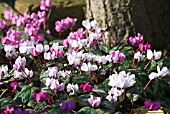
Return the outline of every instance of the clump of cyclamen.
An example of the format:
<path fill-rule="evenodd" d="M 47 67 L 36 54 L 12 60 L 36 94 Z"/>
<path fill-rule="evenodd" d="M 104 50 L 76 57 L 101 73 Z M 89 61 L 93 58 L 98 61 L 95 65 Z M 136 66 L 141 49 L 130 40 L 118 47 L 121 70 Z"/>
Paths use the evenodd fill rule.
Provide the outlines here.
<path fill-rule="evenodd" d="M 68 28 L 72 28 L 75 24 L 77 20 L 76 18 L 72 18 L 68 17 L 66 18 L 65 18 L 60 21 L 56 21 L 55 24 L 55 30 L 58 32 L 62 32 L 68 29 Z"/>
<path fill-rule="evenodd" d="M 108 84 L 108 85 L 113 87 L 111 89 L 108 93 L 110 94 L 105 98 L 107 99 L 111 102 L 115 102 L 117 101 L 117 97 L 121 95 L 124 91 L 125 88 L 129 88 L 129 87 L 133 86 L 136 81 L 135 80 L 135 75 L 133 74 L 130 75 L 130 73 L 127 73 L 127 75 L 125 71 L 122 71 L 118 74 L 116 71 L 115 74 L 110 75 L 109 78 L 110 80 Z"/>

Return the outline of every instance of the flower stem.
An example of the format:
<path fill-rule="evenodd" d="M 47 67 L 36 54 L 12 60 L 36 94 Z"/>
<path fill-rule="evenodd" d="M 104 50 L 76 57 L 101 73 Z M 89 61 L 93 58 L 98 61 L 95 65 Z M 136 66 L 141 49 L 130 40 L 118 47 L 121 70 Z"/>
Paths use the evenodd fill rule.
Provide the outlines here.
<path fill-rule="evenodd" d="M 151 62 L 151 59 L 146 65 L 144 68 L 145 70 Z"/>
<path fill-rule="evenodd" d="M 147 84 L 145 86 L 141 93 L 140 98 L 141 96 L 148 86 L 151 82 L 153 80 L 149 80 Z"/>

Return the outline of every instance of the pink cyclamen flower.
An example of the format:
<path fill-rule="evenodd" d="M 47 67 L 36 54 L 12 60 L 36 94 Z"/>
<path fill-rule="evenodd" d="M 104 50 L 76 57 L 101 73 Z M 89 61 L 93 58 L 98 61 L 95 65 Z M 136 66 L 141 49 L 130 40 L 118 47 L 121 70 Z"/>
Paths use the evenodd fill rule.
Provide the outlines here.
<path fill-rule="evenodd" d="M 159 102 L 151 102 L 150 100 L 146 100 L 144 103 L 145 107 L 152 111 L 154 110 L 155 111 L 159 110 L 161 107 L 161 103 Z"/>
<path fill-rule="evenodd" d="M 49 11 L 47 10 L 53 6 L 53 5 L 51 1 L 49 0 L 42 0 L 40 5 L 40 9 L 43 10 Z"/>
<path fill-rule="evenodd" d="M 82 88 L 84 92 L 91 92 L 93 90 L 94 86 L 90 85 L 89 82 L 85 84 L 81 84 L 80 86 L 81 90 Z"/>
<path fill-rule="evenodd" d="M 35 98 L 33 99 L 37 101 L 37 102 L 41 102 L 49 100 L 48 93 L 46 92 L 42 92 L 42 91 L 38 93 L 34 93 L 31 95 Z"/>
<path fill-rule="evenodd" d="M 11 108 L 7 107 L 4 111 L 4 114 L 13 114 L 14 110 L 14 108 L 12 106 Z"/>
<path fill-rule="evenodd" d="M 1 20 L 0 23 L 0 30 L 4 29 L 7 23 L 5 22 L 7 21 Z"/>
<path fill-rule="evenodd" d="M 91 94 L 91 98 L 88 99 L 88 103 L 93 107 L 98 107 L 101 103 L 101 97 L 95 97 L 92 95 Z"/>
<path fill-rule="evenodd" d="M 12 89 L 13 92 L 16 91 L 16 90 L 18 87 L 20 83 L 15 82 L 11 82 L 10 85 L 12 88 L 13 86 L 13 91 Z"/>
<path fill-rule="evenodd" d="M 4 13 L 4 18 L 8 20 L 11 20 L 12 16 L 13 16 L 12 11 L 13 10 L 5 10 Z"/>
<path fill-rule="evenodd" d="M 141 44 L 141 42 L 142 44 L 144 40 L 143 35 L 142 36 L 139 32 L 137 35 L 138 36 L 133 37 L 129 37 L 129 42 L 132 46 Z"/>

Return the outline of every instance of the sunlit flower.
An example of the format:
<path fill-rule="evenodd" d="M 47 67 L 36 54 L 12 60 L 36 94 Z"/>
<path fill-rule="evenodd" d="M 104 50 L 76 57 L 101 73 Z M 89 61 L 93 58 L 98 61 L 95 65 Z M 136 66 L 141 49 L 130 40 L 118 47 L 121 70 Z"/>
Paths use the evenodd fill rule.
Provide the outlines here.
<path fill-rule="evenodd" d="M 160 51 L 155 51 L 155 49 L 153 53 L 151 50 L 147 50 L 147 57 L 150 61 L 151 59 L 155 60 L 159 60 L 161 58 L 162 52 Z"/>
<path fill-rule="evenodd" d="M 144 103 L 145 107 L 152 111 L 154 110 L 155 111 L 159 110 L 161 107 L 161 103 L 159 102 L 151 102 L 150 100 L 146 100 Z"/>

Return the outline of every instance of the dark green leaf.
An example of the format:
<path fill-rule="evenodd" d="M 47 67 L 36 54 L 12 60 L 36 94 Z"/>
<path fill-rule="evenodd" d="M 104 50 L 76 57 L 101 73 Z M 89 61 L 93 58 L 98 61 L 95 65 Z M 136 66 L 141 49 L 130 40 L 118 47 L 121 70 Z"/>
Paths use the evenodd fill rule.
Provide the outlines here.
<path fill-rule="evenodd" d="M 87 107 L 83 107 L 85 108 L 81 108 L 77 113 L 78 114 L 97 114 L 97 113 L 93 108 Z"/>

